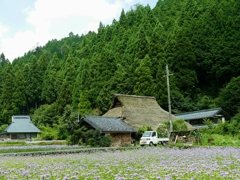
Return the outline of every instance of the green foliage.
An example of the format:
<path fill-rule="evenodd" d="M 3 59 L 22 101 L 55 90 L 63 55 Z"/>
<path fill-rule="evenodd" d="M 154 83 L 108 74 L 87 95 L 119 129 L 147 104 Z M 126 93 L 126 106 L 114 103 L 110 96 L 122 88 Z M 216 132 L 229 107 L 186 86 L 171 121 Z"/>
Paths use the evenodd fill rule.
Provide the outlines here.
<path fill-rule="evenodd" d="M 37 138 L 37 139 L 42 140 L 57 140 L 58 138 L 59 130 L 58 132 L 57 126 L 55 126 L 52 128 L 48 126 L 39 126 L 40 131 L 41 129 L 41 133 Z"/>
<path fill-rule="evenodd" d="M 223 135 L 217 134 L 201 133 L 201 145 L 206 146 L 233 146 L 238 147 L 240 146 L 240 142 L 239 137 L 230 135 Z M 209 143 L 209 139 L 214 139 L 210 142 Z"/>
<path fill-rule="evenodd" d="M 180 119 L 173 121 L 172 127 L 173 125 L 173 130 L 174 132 L 183 131 L 187 131 L 188 129 L 188 128 L 184 120 Z M 165 122 L 165 124 L 168 128 L 169 130 L 170 128 L 170 121 L 166 121 L 168 122 Z"/>
<path fill-rule="evenodd" d="M 79 121 L 78 113 L 72 110 L 72 109 L 70 105 L 67 105 L 64 110 L 64 111 L 63 115 L 59 118 L 58 123 L 59 135 L 59 139 L 65 139 L 70 135 L 78 128 L 79 124 L 78 119 Z"/>
<path fill-rule="evenodd" d="M 8 124 L 4 124 L 0 126 L 0 133 L 2 133 L 8 126 Z"/>
<path fill-rule="evenodd" d="M 217 101 L 218 105 L 222 107 L 227 112 L 231 115 L 233 115 L 236 113 L 240 106 L 240 95 L 239 97 L 240 91 L 240 76 L 236 77 L 238 78 L 232 78 L 232 79 L 227 85 L 225 88 L 221 89 L 218 100 Z"/>
<path fill-rule="evenodd" d="M 69 142 L 67 143 L 72 145 L 74 144 L 85 145 L 95 147 L 109 147 L 111 144 L 111 137 L 100 133 L 100 131 L 91 129 L 88 129 L 84 126 L 83 126 L 78 129 L 74 130 L 74 133 L 70 136 L 69 137 L 67 141 Z"/>
<path fill-rule="evenodd" d="M 206 124 L 211 128 L 205 128 L 201 129 L 202 132 L 212 134 L 210 133 L 215 134 L 224 135 L 239 136 L 240 138 L 240 133 L 239 128 L 240 130 L 240 125 L 239 121 L 235 120 L 231 120 L 230 122 L 227 121 L 223 123 L 221 122 L 223 121 L 219 120 L 217 125 L 215 126 L 213 126 L 212 122 L 210 120 L 206 120 L 207 122 Z"/>
<path fill-rule="evenodd" d="M 184 120 L 180 119 L 179 119 L 175 121 L 173 121 L 173 130 L 176 131 L 184 131 L 188 130 L 187 126 Z"/>
<path fill-rule="evenodd" d="M 198 108 L 201 109 L 205 109 L 214 108 L 215 106 L 214 104 L 214 100 L 210 98 L 210 97 L 205 95 L 203 96 L 199 95 L 200 97 L 200 98 L 197 103 Z"/>
<path fill-rule="evenodd" d="M 87 90 L 83 90 L 82 92 L 81 90 L 79 101 L 78 107 L 78 111 L 82 118 L 84 115 L 88 115 L 92 114 L 92 111 L 91 104 L 88 98 L 88 92 Z"/>
<path fill-rule="evenodd" d="M 16 59 L 11 64 L 3 54 L 0 55 L 0 125 L 9 123 L 11 116 L 15 114 L 27 114 L 34 115 L 36 110 L 40 108 L 35 115 L 38 122 L 51 127 L 54 122 L 59 126 L 61 138 L 67 138 L 77 126 L 73 121 L 75 114 L 80 109 L 82 114 L 91 113 L 93 109 L 99 109 L 103 114 L 107 111 L 111 103 L 113 93 L 144 95 L 155 96 L 160 106 L 167 110 L 167 97 L 165 69 L 167 63 L 171 74 L 170 83 L 172 106 L 172 113 L 186 112 L 220 106 L 233 117 L 239 110 L 239 90 L 240 58 L 239 44 L 240 40 L 239 29 L 239 1 L 235 0 L 229 1 L 205 0 L 197 1 L 181 0 L 183 1 L 164 0 L 157 3 L 155 8 L 145 7 L 139 4 L 127 12 L 122 10 L 119 21 L 114 20 L 110 26 L 99 23 L 98 33 L 92 32 L 80 36 L 70 33 L 68 37 L 57 40 L 52 40 L 42 47 L 38 47 L 28 52 L 23 56 Z M 65 109 L 72 109 L 70 115 L 66 116 Z M 41 111 L 44 117 L 41 118 Z"/>
<path fill-rule="evenodd" d="M 149 126 L 144 126 L 140 128 L 139 128 L 137 132 L 136 131 L 136 135 L 135 140 L 138 141 L 139 141 L 141 137 L 145 131 L 152 131 L 152 128 Z"/>
<path fill-rule="evenodd" d="M 214 126 L 213 122 L 211 121 L 213 120 L 207 119 L 203 119 L 203 123 L 209 127 L 207 128 L 213 128 Z"/>
<path fill-rule="evenodd" d="M 57 110 L 56 103 L 54 103 L 50 105 L 46 104 L 39 107 L 34 113 L 31 117 L 32 122 L 37 126 L 46 126 L 53 127 L 53 124 L 58 124 L 58 121 L 59 117 L 57 115 Z"/>
<path fill-rule="evenodd" d="M 139 67 L 137 67 L 134 73 L 135 77 L 135 84 L 134 88 L 133 93 L 137 95 L 148 96 L 152 96 L 155 90 L 155 88 L 151 70 L 151 60 L 149 56 L 147 54 L 144 59 L 141 62 Z"/>
<path fill-rule="evenodd" d="M 28 144 L 24 141 L 17 142 L 15 141 L 2 141 L 4 142 L 0 142 L 0 147 L 4 147 L 15 146 L 25 146 Z M 8 152 L 9 154 L 9 149 Z"/>
<path fill-rule="evenodd" d="M 165 138 L 169 136 L 168 127 L 166 124 L 164 124 L 160 125 L 157 129 L 158 137 Z"/>

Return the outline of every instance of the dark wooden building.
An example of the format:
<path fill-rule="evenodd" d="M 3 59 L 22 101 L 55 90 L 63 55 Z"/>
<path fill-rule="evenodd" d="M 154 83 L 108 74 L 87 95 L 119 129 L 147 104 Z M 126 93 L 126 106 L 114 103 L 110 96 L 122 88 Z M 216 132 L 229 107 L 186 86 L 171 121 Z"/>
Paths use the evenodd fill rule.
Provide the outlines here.
<path fill-rule="evenodd" d="M 112 142 L 111 146 L 126 146 L 131 145 L 132 139 L 132 135 L 136 132 L 134 128 L 128 125 L 124 122 L 122 118 L 109 117 L 101 116 L 84 116 L 81 121 L 81 125 L 84 125 L 89 128 L 93 128 L 99 130 L 100 132 L 101 133 L 111 136 L 112 140 Z"/>

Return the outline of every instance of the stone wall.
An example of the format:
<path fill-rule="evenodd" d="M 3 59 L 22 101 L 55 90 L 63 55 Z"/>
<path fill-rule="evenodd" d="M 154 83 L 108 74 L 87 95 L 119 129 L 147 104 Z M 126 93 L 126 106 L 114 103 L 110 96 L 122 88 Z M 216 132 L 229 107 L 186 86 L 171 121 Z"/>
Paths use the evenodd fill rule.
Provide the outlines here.
<path fill-rule="evenodd" d="M 131 144 L 131 133 L 110 133 L 111 139 L 112 137 L 112 142 L 111 146 L 115 146 L 113 147 L 119 146 L 117 147 L 126 146 L 130 146 Z"/>

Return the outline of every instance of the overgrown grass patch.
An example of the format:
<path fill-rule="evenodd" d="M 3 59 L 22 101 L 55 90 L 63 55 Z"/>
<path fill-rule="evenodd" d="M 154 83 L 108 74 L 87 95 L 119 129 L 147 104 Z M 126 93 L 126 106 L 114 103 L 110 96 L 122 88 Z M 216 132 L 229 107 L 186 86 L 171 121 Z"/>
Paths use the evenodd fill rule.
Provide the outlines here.
<path fill-rule="evenodd" d="M 24 141 L 3 141 L 1 142 L 0 143 L 0 147 L 13 146 L 25 146 L 28 144 Z"/>
<path fill-rule="evenodd" d="M 235 136 L 227 135 L 211 134 L 206 133 L 202 133 L 201 141 L 201 145 L 206 145 L 210 146 L 208 145 L 221 146 L 227 146 L 240 147 L 240 141 L 239 137 Z M 209 139 L 214 139 L 210 142 L 209 143 Z"/>

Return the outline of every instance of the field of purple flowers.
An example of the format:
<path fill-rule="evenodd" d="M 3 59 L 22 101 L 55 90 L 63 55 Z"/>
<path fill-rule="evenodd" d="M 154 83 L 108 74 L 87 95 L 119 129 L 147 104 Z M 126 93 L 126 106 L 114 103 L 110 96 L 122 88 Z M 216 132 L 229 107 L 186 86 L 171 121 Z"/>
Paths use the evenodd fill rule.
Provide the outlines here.
<path fill-rule="evenodd" d="M 35 145 L 33 146 L 12 146 L 0 147 L 0 153 L 9 153 L 26 152 L 42 151 L 57 150 L 74 149 L 76 149 L 80 148 L 80 146 L 74 145 L 75 146 L 59 145 Z"/>
<path fill-rule="evenodd" d="M 238 148 L 225 147 L 197 148 L 181 149 L 157 147 L 146 147 L 132 150 L 86 153 L 40 156 L 36 157 L 28 156 L 4 156 L 0 158 L 0 179 L 15 179 L 48 180 L 78 179 L 83 180 L 87 179 L 90 180 L 101 179 L 105 180 L 109 179 L 114 180 L 120 180 L 129 179 L 133 180 L 142 179 L 161 179 L 165 180 L 176 179 L 200 179 L 204 180 L 211 179 L 240 179 L 240 149 Z"/>

